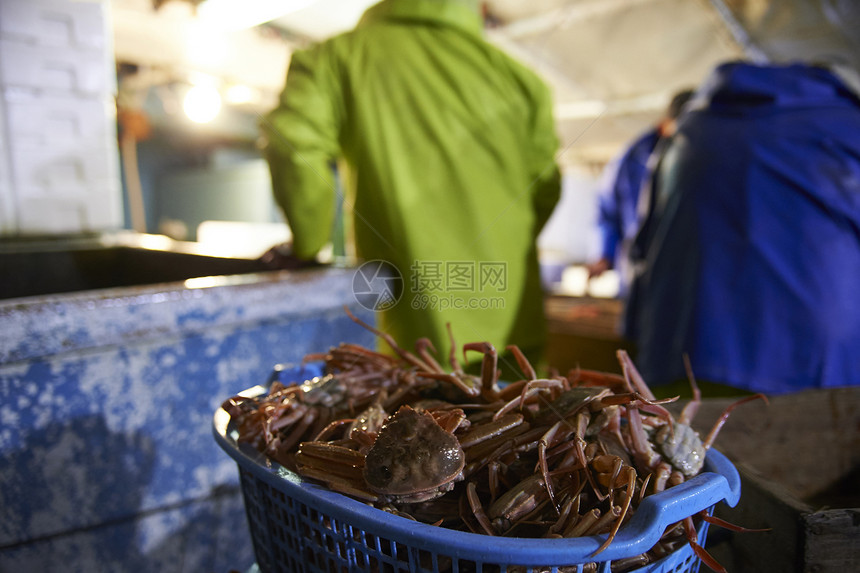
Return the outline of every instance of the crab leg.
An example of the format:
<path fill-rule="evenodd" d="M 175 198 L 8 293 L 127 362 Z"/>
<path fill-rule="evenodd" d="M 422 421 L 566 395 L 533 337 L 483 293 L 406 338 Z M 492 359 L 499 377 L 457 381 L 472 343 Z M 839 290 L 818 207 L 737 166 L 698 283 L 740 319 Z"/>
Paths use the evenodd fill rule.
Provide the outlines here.
<path fill-rule="evenodd" d="M 479 396 L 481 392 L 480 388 L 466 384 L 460 377 L 454 374 L 431 372 L 430 371 L 417 373 L 417 377 L 444 381 L 453 384 L 465 394 L 470 397 L 475 397 Z"/>
<path fill-rule="evenodd" d="M 661 405 L 677 401 L 679 396 L 661 399 L 649 399 L 638 392 L 633 392 L 621 394 L 612 394 L 601 398 L 592 402 L 591 408 L 594 410 L 607 405 L 620 405 L 629 404 L 636 407 L 642 411 L 657 416 L 663 420 L 671 427 L 676 423 L 670 412 Z"/>
<path fill-rule="evenodd" d="M 767 398 L 764 394 L 758 393 L 741 399 L 728 406 L 723 412 L 703 442 L 703 445 L 706 450 L 710 448 L 722 427 L 728 418 L 733 409 L 742 404 L 757 399 L 762 399 L 766 404 L 770 404 Z"/>
<path fill-rule="evenodd" d="M 543 480 L 545 484 L 548 496 L 554 508 L 559 512 L 558 506 L 555 500 L 555 496 L 548 465 L 546 459 L 546 451 L 549 444 L 554 441 L 561 427 L 564 420 L 559 420 L 540 438 L 538 445 L 538 463 Z"/>
<path fill-rule="evenodd" d="M 494 346 L 488 342 L 482 342 L 480 343 L 470 343 L 463 346 L 464 359 L 467 351 L 475 351 L 483 353 L 481 376 L 483 394 L 492 398 L 499 392 L 496 386 L 498 357 Z"/>
<path fill-rule="evenodd" d="M 585 451 L 585 445 L 584 435 L 589 422 L 589 417 L 585 414 L 581 412 L 576 416 L 575 423 L 576 429 L 574 439 L 574 451 L 579 462 L 585 470 L 586 478 L 594 494 L 598 500 L 603 501 L 607 496 L 602 494 L 588 466 L 589 459 Z"/>
<path fill-rule="evenodd" d="M 431 341 L 427 338 L 420 338 L 416 343 L 416 351 L 420 358 L 436 372 L 445 372 L 429 351 L 428 349 L 434 353 L 437 352 Z"/>
<path fill-rule="evenodd" d="M 649 401 L 655 401 L 656 398 L 641 376 L 628 354 L 625 350 L 618 350 L 617 355 L 624 374 L 625 380 L 633 385 L 637 391 L 645 396 Z M 630 390 L 632 393 L 633 389 L 631 386 Z"/>
<path fill-rule="evenodd" d="M 541 428 L 529 428 L 527 423 L 505 431 L 500 437 L 480 443 L 465 451 L 468 462 L 464 472 L 467 477 L 476 472 L 492 461 L 498 460 L 504 455 L 515 452 L 529 451 L 537 447 L 538 441 L 545 431 Z"/>
<path fill-rule="evenodd" d="M 621 508 L 618 506 L 612 505 L 608 511 L 602 514 L 599 518 L 585 533 L 585 535 L 594 535 L 599 533 L 604 530 L 615 520 L 619 527 L 621 522 L 620 518 L 621 512 Z M 615 535 L 611 535 L 607 540 L 592 556 L 600 552 L 606 548 Z"/>
<path fill-rule="evenodd" d="M 494 417 L 498 418 L 507 414 L 518 407 L 522 411 L 522 407 L 526 404 L 527 400 L 539 394 L 541 390 L 557 388 L 561 388 L 561 384 L 559 381 L 550 379 L 531 380 L 524 385 L 521 394 L 509 401 L 497 411 Z"/>
<path fill-rule="evenodd" d="M 717 573 L 727 573 L 726 569 L 709 554 L 697 541 L 697 536 L 695 527 L 691 517 L 687 517 L 683 521 L 685 535 L 695 554 L 713 571 Z"/>
<path fill-rule="evenodd" d="M 696 382 L 688 355 L 684 354 L 683 358 L 686 372 L 691 387 L 692 395 L 692 400 L 686 404 L 677 422 L 687 425 L 690 425 L 698 410 L 701 403 L 701 393 Z"/>
<path fill-rule="evenodd" d="M 618 456 L 604 455 L 598 455 L 592 461 L 592 466 L 599 474 L 599 482 L 608 488 L 608 494 L 610 502 L 614 501 L 615 485 L 623 466 L 623 461 Z"/>
<path fill-rule="evenodd" d="M 629 510 L 634 493 L 637 475 L 635 469 L 630 466 L 626 466 L 624 472 L 627 476 L 627 481 L 626 485 L 627 489 L 623 504 L 620 508 L 617 518 L 611 531 L 606 540 L 591 556 L 597 555 L 608 547 L 614 539 Z M 613 483 L 618 476 L 618 472 L 613 474 Z"/>
<path fill-rule="evenodd" d="M 616 374 L 578 368 L 569 372 L 568 376 L 570 383 L 585 386 L 590 386 L 607 387 L 616 392 L 629 387 L 623 376 Z"/>
<path fill-rule="evenodd" d="M 772 528 L 748 528 L 734 524 L 711 515 L 707 513 L 707 510 L 702 510 L 698 515 L 706 522 L 732 531 L 741 533 L 760 532 L 767 532 L 772 530 Z"/>
<path fill-rule="evenodd" d="M 350 368 L 358 364 L 370 364 L 380 369 L 384 369 L 395 365 L 395 361 L 392 357 L 361 346 L 356 344 L 348 343 L 343 343 L 336 347 L 331 349 L 328 355 L 328 359 L 337 362 L 340 366 L 344 366 Z M 306 363 L 315 359 L 316 355 L 309 355 L 304 358 L 303 362 Z"/>
<path fill-rule="evenodd" d="M 435 420 L 443 429 L 445 431 L 452 434 L 462 425 L 468 421 L 465 412 L 461 409 L 452 409 L 454 410 L 442 411 L 429 411 Z M 461 449 L 463 446 L 461 441 L 461 443 Z"/>
<path fill-rule="evenodd" d="M 563 501 L 561 505 L 561 509 L 559 519 L 549 528 L 548 533 L 554 535 L 561 535 L 569 522 L 571 515 L 578 514 L 580 502 L 580 490 L 573 496 L 568 495 Z M 580 489 L 581 487 L 585 484 L 580 484 Z"/>
<path fill-rule="evenodd" d="M 492 438 L 498 437 L 508 430 L 520 426 L 523 422 L 523 416 L 520 414 L 508 414 L 494 419 L 491 421 L 474 426 L 460 436 L 459 440 L 462 448 L 466 449 Z"/>
<path fill-rule="evenodd" d="M 487 535 L 495 536 L 496 534 L 484 510 L 478 497 L 476 486 L 474 482 L 470 481 L 467 486 L 467 499 L 474 515 L 479 524 Z"/>
<path fill-rule="evenodd" d="M 601 512 L 596 508 L 579 517 L 574 525 L 564 532 L 564 537 L 578 537 L 584 535 L 598 520 L 600 518 Z"/>
<path fill-rule="evenodd" d="M 665 462 L 660 462 L 655 470 L 654 492 L 657 493 L 664 491 L 669 484 L 672 474 L 672 469 L 671 465 Z"/>
<path fill-rule="evenodd" d="M 312 425 L 318 419 L 319 415 L 316 410 L 309 409 L 305 416 L 281 442 L 278 448 L 279 452 L 285 452 L 292 449 L 302 438 L 305 433 Z"/>
<path fill-rule="evenodd" d="M 499 477 L 501 465 L 499 461 L 492 461 L 487 464 L 488 474 L 488 483 L 490 494 L 490 503 L 492 504 L 497 498 L 498 491 L 500 484 L 500 479 Z"/>
<path fill-rule="evenodd" d="M 633 406 L 626 406 L 629 429 L 630 448 L 641 470 L 644 468 L 654 468 L 661 458 L 653 449 L 648 442 L 640 414 L 637 408 Z"/>
<path fill-rule="evenodd" d="M 313 437 L 312 441 L 318 442 L 327 441 L 334 432 L 343 426 L 352 424 L 355 420 L 355 418 L 343 418 L 334 420 L 327 425 L 323 430 Z"/>
<path fill-rule="evenodd" d="M 299 467 L 309 467 L 313 465 L 319 466 L 321 462 L 329 465 L 330 473 L 337 474 L 348 477 L 357 476 L 361 477 L 361 471 L 365 464 L 365 457 L 362 453 L 347 447 L 325 442 L 302 442 L 299 446 L 296 456 L 296 462 Z"/>
<path fill-rule="evenodd" d="M 519 348 L 514 345 L 510 345 L 505 348 L 512 353 L 527 380 L 533 380 L 537 378 L 536 372 L 531 364 Z"/>
<path fill-rule="evenodd" d="M 652 474 L 648 474 L 643 481 L 640 487 L 640 493 L 637 502 L 637 504 L 641 503 L 645 496 Z"/>
<path fill-rule="evenodd" d="M 368 330 L 383 339 L 396 354 L 405 361 L 421 370 L 428 371 L 432 371 L 432 368 L 419 358 L 413 354 L 401 348 L 390 334 L 383 332 L 361 320 L 352 313 L 346 305 L 344 305 L 345 313 L 355 322 Z"/>
<path fill-rule="evenodd" d="M 674 487 L 684 482 L 685 478 L 683 473 L 677 470 L 672 470 L 666 483 L 666 487 Z"/>
<path fill-rule="evenodd" d="M 543 477 L 539 474 L 534 474 L 524 479 L 514 487 L 509 489 L 488 507 L 488 514 L 497 531 L 502 531 L 508 528 L 510 524 L 531 512 L 545 502 L 545 494 L 546 490 L 543 481 Z"/>

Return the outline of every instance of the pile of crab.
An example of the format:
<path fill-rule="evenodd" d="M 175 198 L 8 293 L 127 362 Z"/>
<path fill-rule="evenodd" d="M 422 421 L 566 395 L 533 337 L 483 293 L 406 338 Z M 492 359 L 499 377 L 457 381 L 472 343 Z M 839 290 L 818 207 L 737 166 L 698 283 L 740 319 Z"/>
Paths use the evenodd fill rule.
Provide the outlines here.
<path fill-rule="evenodd" d="M 265 396 L 229 398 L 223 406 L 239 429 L 239 438 L 306 478 L 400 516 L 441 526 L 490 535 L 522 537 L 568 537 L 609 534 L 596 554 L 609 546 L 621 526 L 628 521 L 644 497 L 681 483 L 701 471 L 707 451 L 734 406 L 764 395 L 748 396 L 728 408 L 703 440 L 689 425 L 699 403 L 699 393 L 691 376 L 693 397 L 676 420 L 663 405 L 670 400 L 656 400 L 625 351 L 617 352 L 623 375 L 583 370 L 540 378 L 516 346 L 508 348 L 524 377 L 500 387 L 498 380 L 496 350 L 488 343 L 464 344 L 462 352 L 483 353 L 481 375 L 466 374 L 453 349 L 443 369 L 426 339 L 418 342 L 414 353 L 400 348 L 392 338 L 350 315 L 355 320 L 387 341 L 396 357 L 345 343 L 324 354 L 306 356 L 306 361 L 324 361 L 326 375 L 293 386 L 274 383 Z M 692 517 L 666 531 L 661 542 L 647 553 L 613 565 L 613 571 L 636 568 L 660 558 L 687 541 L 711 569 L 723 570 L 697 543 Z"/>

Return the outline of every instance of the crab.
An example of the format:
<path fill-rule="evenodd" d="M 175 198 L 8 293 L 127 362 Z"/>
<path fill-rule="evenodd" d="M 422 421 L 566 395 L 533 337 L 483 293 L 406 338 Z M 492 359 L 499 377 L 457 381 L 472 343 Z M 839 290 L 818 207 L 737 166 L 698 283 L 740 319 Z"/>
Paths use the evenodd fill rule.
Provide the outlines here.
<path fill-rule="evenodd" d="M 402 406 L 380 430 L 375 442 L 366 455 L 363 475 L 369 488 L 391 502 L 406 503 L 422 502 L 437 498 L 453 488 L 455 482 L 462 480 L 465 463 L 465 455 L 457 439 L 450 430 L 441 426 L 433 415 L 427 412 L 419 412 L 408 406 Z"/>

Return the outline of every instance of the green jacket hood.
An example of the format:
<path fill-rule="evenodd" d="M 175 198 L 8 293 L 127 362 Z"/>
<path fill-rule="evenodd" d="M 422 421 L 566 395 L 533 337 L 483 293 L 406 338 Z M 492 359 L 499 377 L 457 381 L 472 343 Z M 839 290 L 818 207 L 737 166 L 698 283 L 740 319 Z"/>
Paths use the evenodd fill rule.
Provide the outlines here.
<path fill-rule="evenodd" d="M 483 23 L 479 12 L 477 0 L 385 0 L 367 9 L 358 24 L 358 28 L 384 21 L 409 20 L 413 21 L 417 20 L 456 27 L 473 34 L 482 34 L 483 28 Z"/>

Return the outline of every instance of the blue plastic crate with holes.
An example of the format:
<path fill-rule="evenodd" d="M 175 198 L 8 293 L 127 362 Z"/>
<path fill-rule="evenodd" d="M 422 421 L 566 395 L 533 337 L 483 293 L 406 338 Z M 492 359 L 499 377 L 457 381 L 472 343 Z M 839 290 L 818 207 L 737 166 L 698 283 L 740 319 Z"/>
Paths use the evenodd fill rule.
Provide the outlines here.
<path fill-rule="evenodd" d="M 711 448 L 702 472 L 687 482 L 643 499 L 630 521 L 621 528 L 611 546 L 592 558 L 605 539 L 604 535 L 559 539 L 544 539 L 497 537 L 458 531 L 407 520 L 304 480 L 247 444 L 240 444 L 227 412 L 220 408 L 214 415 L 214 439 L 237 463 L 258 569 L 264 573 L 390 572 L 429 573 L 537 573 L 610 572 L 612 562 L 642 554 L 656 544 L 668 526 L 702 511 L 710 511 L 721 501 L 735 507 L 740 498 L 740 479 L 737 470 L 727 458 Z M 689 544 L 684 544 L 661 559 L 634 571 L 638 572 L 696 573 L 701 563 Z M 269 381 L 300 382 L 322 374 L 320 365 L 312 364 L 296 367 L 276 367 Z M 703 521 L 698 530 L 698 542 L 704 546 L 708 524 Z M 267 390 L 260 386 L 245 391 L 251 396 Z"/>

